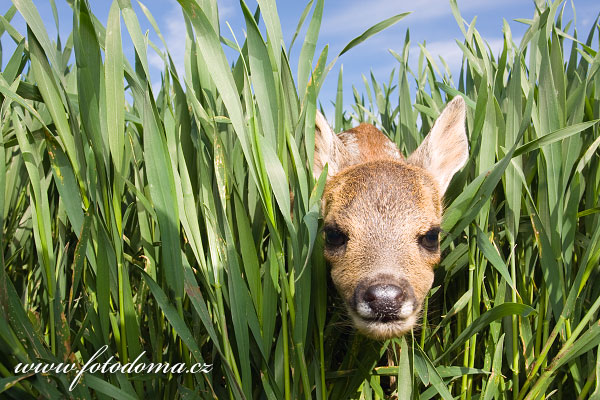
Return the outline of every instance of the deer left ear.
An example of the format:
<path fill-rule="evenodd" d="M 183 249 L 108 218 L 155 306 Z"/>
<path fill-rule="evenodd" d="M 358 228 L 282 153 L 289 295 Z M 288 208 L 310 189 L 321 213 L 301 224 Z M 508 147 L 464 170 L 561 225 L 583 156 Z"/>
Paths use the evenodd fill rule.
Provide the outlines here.
<path fill-rule="evenodd" d="M 318 179 L 325 165 L 328 164 L 328 177 L 334 176 L 339 170 L 339 166 L 342 158 L 344 157 L 345 151 L 344 145 L 331 128 L 322 114 L 317 110 L 315 125 L 315 146 L 313 172 L 315 179 Z"/>
<path fill-rule="evenodd" d="M 468 141 L 465 128 L 465 116 L 466 112 L 464 99 L 458 96 L 448 104 L 436 121 L 432 129 L 421 144 L 409 157 L 407 161 L 412 164 L 420 166 L 431 174 L 436 181 L 441 195 L 445 192 L 450 181 L 456 172 L 464 166 L 468 158 Z"/>

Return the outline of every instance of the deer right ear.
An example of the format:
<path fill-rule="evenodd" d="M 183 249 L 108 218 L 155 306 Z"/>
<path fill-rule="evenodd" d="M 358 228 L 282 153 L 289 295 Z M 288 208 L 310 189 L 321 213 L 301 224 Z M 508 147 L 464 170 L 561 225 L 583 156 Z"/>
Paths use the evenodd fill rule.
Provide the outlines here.
<path fill-rule="evenodd" d="M 328 177 L 334 176 L 339 170 L 341 158 L 344 149 L 344 145 L 331 128 L 321 113 L 317 109 L 315 124 L 315 145 L 313 169 L 313 174 L 316 180 L 319 177 L 325 165 L 328 164 Z"/>
<path fill-rule="evenodd" d="M 444 193 L 451 179 L 456 172 L 463 167 L 468 159 L 468 141 L 465 129 L 465 120 L 466 108 L 464 99 L 458 95 L 446 107 L 435 123 L 430 132 L 419 147 L 409 156 L 408 161 L 425 169 L 434 177 L 442 194 Z"/>

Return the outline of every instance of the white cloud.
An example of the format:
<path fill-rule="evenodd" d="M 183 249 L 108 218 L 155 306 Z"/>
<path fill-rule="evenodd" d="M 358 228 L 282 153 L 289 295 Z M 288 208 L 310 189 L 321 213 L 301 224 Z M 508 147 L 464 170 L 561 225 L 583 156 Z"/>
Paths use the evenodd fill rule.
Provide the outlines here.
<path fill-rule="evenodd" d="M 334 10 L 326 9 L 323 20 L 322 33 L 332 35 L 354 33 L 360 33 L 369 27 L 391 16 L 405 12 L 412 11 L 410 15 L 406 17 L 405 22 L 409 25 L 448 16 L 452 13 L 449 2 L 438 0 L 423 0 L 406 5 L 396 0 L 373 0 L 369 2 L 367 13 L 365 3 L 361 1 L 354 1 L 350 4 Z M 524 0 L 506 0 L 501 3 L 477 0 L 458 0 L 458 7 L 462 14 L 476 12 L 481 12 L 494 8 L 504 7 L 509 3 L 520 2 Z"/>
<path fill-rule="evenodd" d="M 219 18 L 222 22 L 225 20 L 232 17 L 236 12 L 236 8 L 231 0 L 219 0 L 217 1 L 218 5 Z"/>

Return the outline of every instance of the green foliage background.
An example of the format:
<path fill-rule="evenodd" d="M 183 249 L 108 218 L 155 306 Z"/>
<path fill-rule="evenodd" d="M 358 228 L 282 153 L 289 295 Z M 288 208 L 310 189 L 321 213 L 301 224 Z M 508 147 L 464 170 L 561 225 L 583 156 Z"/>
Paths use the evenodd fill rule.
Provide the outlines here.
<path fill-rule="evenodd" d="M 309 1 L 297 27 L 308 24 L 306 36 L 296 38 L 301 47 L 296 78 L 292 74 L 274 0 L 262 0 L 254 13 L 241 1 L 248 37 L 234 43 L 221 37 L 215 0 L 179 0 L 187 27 L 185 71 L 176 71 L 171 57 L 140 31 L 138 18 L 148 18 L 168 50 L 151 14 L 135 15 L 129 0 L 114 1 L 107 22 L 96 20 L 86 0 L 72 1 L 74 28 L 66 42 L 50 39 L 32 0 L 13 0 L 13 5 L 0 20 L 0 34 L 10 35 L 17 45 L 0 77 L 1 131 L 0 176 L 0 396 L 13 399 L 44 398 L 231 398 L 284 399 L 409 398 L 479 399 L 600 398 L 600 339 L 598 265 L 600 254 L 600 134 L 600 62 L 597 19 L 588 35 L 580 38 L 573 23 L 562 19 L 565 2 L 537 3 L 522 42 L 516 45 L 506 24 L 502 54 L 494 56 L 473 24 L 464 23 L 454 0 L 450 2 L 464 38 L 456 42 L 463 52 L 462 71 L 453 81 L 445 63 L 437 63 L 422 45 L 416 70 L 409 69 L 409 34 L 388 83 L 365 78 L 363 89 L 354 88 L 354 103 L 344 108 L 341 70 L 333 124 L 337 132 L 363 121 L 375 123 L 408 154 L 416 148 L 450 97 L 466 98 L 471 158 L 449 187 L 442 245 L 443 256 L 420 329 L 405 337 L 380 344 L 354 334 L 328 278 L 319 231 L 319 210 L 324 178 L 314 181 L 311 171 L 318 92 L 338 56 L 330 60 L 327 47 L 315 53 L 324 0 Z M 109 348 L 99 362 L 114 354 L 123 365 L 145 351 L 139 363 L 213 363 L 209 374 L 86 374 L 74 391 L 68 391 L 75 374 L 13 374 L 18 363 L 84 363 L 105 344 Z M 147 52 L 156 50 L 165 62 L 160 90 L 151 89 Z M 402 13 L 378 24 L 348 44 L 341 54 L 406 16 Z M 128 34 L 136 47 L 134 66 L 122 52 L 121 37 Z M 26 38 L 10 24 L 17 11 L 28 22 Z M 223 45 L 235 49 L 240 56 L 231 66 L 223 53 Z M 409 81 L 416 86 L 416 103 L 411 105 Z M 267 38 L 257 27 L 262 18 Z"/>

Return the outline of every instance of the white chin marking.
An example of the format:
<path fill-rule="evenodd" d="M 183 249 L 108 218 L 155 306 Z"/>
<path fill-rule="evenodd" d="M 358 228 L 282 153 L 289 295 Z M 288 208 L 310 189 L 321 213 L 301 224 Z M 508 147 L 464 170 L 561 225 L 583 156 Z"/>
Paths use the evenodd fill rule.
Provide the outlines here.
<path fill-rule="evenodd" d="M 417 312 L 400 320 L 385 322 L 364 320 L 360 315 L 360 311 L 357 313 L 350 311 L 350 313 L 354 325 L 359 332 L 368 337 L 375 340 L 384 340 L 396 337 L 399 337 L 411 330 L 415 324 L 417 319 Z M 410 308 L 413 309 L 412 304 L 410 304 Z"/>

